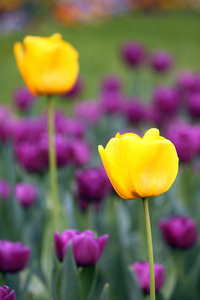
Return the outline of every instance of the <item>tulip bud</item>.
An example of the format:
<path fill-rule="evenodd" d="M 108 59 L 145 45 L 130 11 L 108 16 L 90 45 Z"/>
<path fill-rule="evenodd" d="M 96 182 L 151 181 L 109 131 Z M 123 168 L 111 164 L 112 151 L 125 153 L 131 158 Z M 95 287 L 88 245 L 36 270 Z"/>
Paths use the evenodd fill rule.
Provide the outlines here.
<path fill-rule="evenodd" d="M 10 291 L 9 287 L 5 285 L 1 287 L 0 288 L 0 300 L 16 300 L 16 298 L 14 290 Z"/>
<path fill-rule="evenodd" d="M 141 44 L 134 41 L 131 41 L 124 43 L 121 49 L 121 54 L 122 58 L 128 66 L 133 68 L 138 67 L 139 67 L 144 60 L 145 54 L 144 46 Z"/>
<path fill-rule="evenodd" d="M 25 110 L 30 109 L 34 102 L 35 102 L 36 98 L 26 87 L 20 87 L 22 88 L 18 88 L 14 93 L 13 98 L 14 96 L 14 101 L 17 108 L 21 111 L 27 111 Z"/>
<path fill-rule="evenodd" d="M 152 55 L 151 62 L 152 67 L 154 70 L 155 71 L 159 73 L 164 73 L 168 71 L 172 66 L 173 64 L 173 60 L 170 54 L 166 52 L 162 51 L 157 51 Z"/>
<path fill-rule="evenodd" d="M 73 252 L 74 258 L 77 266 L 88 266 L 96 264 L 100 257 L 104 249 L 108 239 L 108 235 L 106 234 L 101 236 L 97 238 L 94 237 L 94 233 L 90 230 L 87 230 L 82 232 L 72 229 L 68 229 L 70 230 L 66 230 L 61 234 L 55 231 L 54 237 L 54 241 L 55 251 L 58 258 L 62 263 L 66 253 L 69 244 L 71 241 Z"/>
<path fill-rule="evenodd" d="M 191 218 L 187 216 L 174 216 L 176 217 L 172 217 L 167 220 L 162 220 L 159 222 L 159 226 L 162 234 L 165 241 L 170 247 L 175 248 L 184 249 L 192 247 L 196 243 L 198 235 L 197 230 L 197 225 L 195 221 Z"/>
<path fill-rule="evenodd" d="M 141 289 L 147 294 L 150 294 L 150 285 L 149 266 L 149 262 L 145 261 L 140 261 L 142 262 L 137 262 L 132 265 L 134 266 L 132 266 Z M 155 287 L 155 292 L 158 293 L 162 287 L 164 283 L 165 279 L 165 270 L 163 266 L 157 263 L 154 263 L 154 267 Z"/>
<path fill-rule="evenodd" d="M 31 206 L 36 202 L 37 198 L 37 190 L 36 186 L 27 183 L 21 182 L 22 183 L 18 183 L 15 187 L 15 196 L 16 198 L 22 206 L 26 208 Z"/>
<path fill-rule="evenodd" d="M 29 260 L 30 254 L 30 248 L 24 245 L 23 243 L 19 242 L 13 242 L 5 240 L 0 240 L 0 271 L 3 272 L 8 272 L 13 273 L 18 272 L 25 268 L 27 265 Z"/>

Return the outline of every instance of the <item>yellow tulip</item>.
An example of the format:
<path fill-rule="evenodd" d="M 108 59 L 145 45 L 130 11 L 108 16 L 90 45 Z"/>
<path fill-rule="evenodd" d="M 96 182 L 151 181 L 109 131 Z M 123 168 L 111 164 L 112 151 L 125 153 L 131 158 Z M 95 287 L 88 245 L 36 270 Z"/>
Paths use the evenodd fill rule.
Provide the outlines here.
<path fill-rule="evenodd" d="M 76 82 L 79 71 L 78 52 L 67 42 L 62 40 L 62 36 L 59 34 L 55 34 L 49 37 L 26 36 L 22 44 L 18 42 L 14 46 L 14 52 L 19 70 L 27 86 L 33 94 L 38 95 L 46 94 L 47 95 L 64 93 L 70 90 Z"/>
<path fill-rule="evenodd" d="M 178 173 L 178 161 L 179 161 L 175 147 L 170 141 L 159 135 L 159 130 L 153 128 L 146 132 L 143 138 L 142 138 L 135 134 L 129 133 L 121 135 L 118 133 L 115 138 L 112 138 L 108 143 L 105 149 L 101 146 L 98 147 L 99 152 L 105 169 L 112 184 L 119 196 L 125 199 L 145 198 L 159 195 L 167 191 L 173 183 Z"/>

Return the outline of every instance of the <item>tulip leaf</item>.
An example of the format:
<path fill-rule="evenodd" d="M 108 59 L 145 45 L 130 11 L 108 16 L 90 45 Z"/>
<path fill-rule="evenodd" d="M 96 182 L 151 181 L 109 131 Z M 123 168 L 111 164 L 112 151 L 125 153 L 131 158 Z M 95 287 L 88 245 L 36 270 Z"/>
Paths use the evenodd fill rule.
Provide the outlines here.
<path fill-rule="evenodd" d="M 63 263 L 61 271 L 61 300 L 81 300 L 80 286 L 78 278 L 78 273 L 76 265 L 74 259 L 71 244 L 69 244 Z"/>
<path fill-rule="evenodd" d="M 81 299 L 83 300 L 87 300 L 89 297 L 94 287 L 96 280 L 96 266 L 95 265 L 91 266 L 83 267 L 80 272 L 79 275 L 81 286 Z"/>
<path fill-rule="evenodd" d="M 131 266 L 129 268 L 129 275 L 130 275 L 128 279 L 129 288 L 130 294 L 129 292 L 130 296 L 130 298 L 131 300 L 138 299 L 136 300 L 141 300 L 143 299 L 143 295 L 138 283 L 134 272 Z"/>
<path fill-rule="evenodd" d="M 107 282 L 104 286 L 102 293 L 100 297 L 100 300 L 108 300 L 109 298 L 109 296 L 110 288 L 108 283 Z"/>
<path fill-rule="evenodd" d="M 166 269 L 166 280 L 164 286 L 163 286 L 161 294 L 162 294 L 164 299 L 171 299 L 171 297 L 175 289 L 177 282 L 178 277 L 176 265 L 172 264 Z"/>

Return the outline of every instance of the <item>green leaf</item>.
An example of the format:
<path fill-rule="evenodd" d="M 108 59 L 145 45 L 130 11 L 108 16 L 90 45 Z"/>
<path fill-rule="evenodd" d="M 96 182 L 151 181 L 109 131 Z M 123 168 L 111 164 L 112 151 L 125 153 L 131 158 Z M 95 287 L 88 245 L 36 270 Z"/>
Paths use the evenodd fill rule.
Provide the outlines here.
<path fill-rule="evenodd" d="M 177 268 L 175 264 L 170 264 L 170 265 L 166 270 L 166 280 L 161 292 L 162 295 L 164 299 L 171 299 L 171 297 L 175 289 L 177 282 L 178 276 L 177 272 Z"/>
<path fill-rule="evenodd" d="M 96 265 L 91 266 L 83 267 L 80 272 L 79 275 L 81 286 L 81 299 L 83 300 L 87 300 L 91 293 L 95 284 L 96 280 Z"/>
<path fill-rule="evenodd" d="M 104 286 L 100 299 L 101 300 L 109 300 L 109 294 L 110 288 L 108 283 L 107 282 Z"/>
<path fill-rule="evenodd" d="M 142 300 L 143 298 L 143 294 L 140 287 L 139 286 L 139 285 L 134 272 L 132 268 L 132 266 L 130 266 L 129 269 L 129 275 L 130 275 L 128 279 L 129 290 L 130 292 L 129 291 L 130 299 L 133 300 L 133 299 Z"/>
<path fill-rule="evenodd" d="M 61 300 L 81 300 L 80 285 L 79 285 L 77 268 L 74 259 L 71 244 L 69 244 L 65 258 L 63 262 L 61 273 Z"/>

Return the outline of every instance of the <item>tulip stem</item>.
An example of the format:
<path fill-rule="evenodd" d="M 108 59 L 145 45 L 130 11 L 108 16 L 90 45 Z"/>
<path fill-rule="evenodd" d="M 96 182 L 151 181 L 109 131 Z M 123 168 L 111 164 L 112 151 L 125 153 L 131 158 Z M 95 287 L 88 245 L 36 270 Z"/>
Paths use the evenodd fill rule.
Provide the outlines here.
<path fill-rule="evenodd" d="M 52 208 L 51 206 L 52 211 L 53 225 L 54 231 L 58 230 L 58 224 L 59 204 L 58 196 L 57 177 L 57 165 L 56 161 L 55 144 L 55 138 L 54 117 L 54 104 L 53 97 L 49 95 L 48 100 L 48 106 L 47 104 L 48 110 L 48 121 L 49 141 L 49 162 L 50 176 L 51 190 Z"/>
<path fill-rule="evenodd" d="M 154 268 L 153 249 L 152 240 L 151 229 L 149 213 L 148 204 L 148 199 L 146 198 L 142 198 L 143 205 L 145 218 L 146 228 L 147 237 L 148 251 L 149 264 L 150 280 L 150 300 L 155 300 L 155 285 Z"/>

